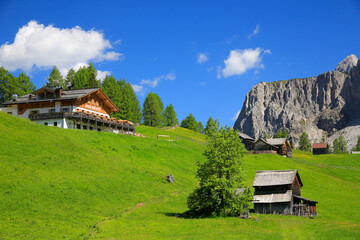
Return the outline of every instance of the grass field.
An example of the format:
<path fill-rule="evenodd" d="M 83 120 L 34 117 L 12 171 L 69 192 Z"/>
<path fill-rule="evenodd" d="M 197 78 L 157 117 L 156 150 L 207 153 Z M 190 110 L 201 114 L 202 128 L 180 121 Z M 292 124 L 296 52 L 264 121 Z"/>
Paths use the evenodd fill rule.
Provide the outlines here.
<path fill-rule="evenodd" d="M 291 216 L 257 215 L 252 213 L 252 219 L 226 218 L 186 219 L 176 216 L 187 210 L 186 203 L 187 195 L 198 185 L 195 178 L 196 161 L 203 158 L 202 153 L 206 146 L 204 136 L 182 128 L 168 130 L 139 126 L 136 131 L 143 134 L 148 138 L 58 128 L 38 125 L 0 112 L 0 239 L 241 239 L 360 239 L 360 155 L 331 155 L 313 156 L 307 153 L 294 151 L 293 159 L 272 155 L 244 155 L 244 168 L 247 184 L 251 185 L 257 170 L 297 169 L 303 182 L 302 196 L 319 201 L 317 208 L 319 216 L 313 219 Z M 157 140 L 157 134 L 170 135 L 173 141 Z M 167 183 L 164 176 L 168 174 L 174 174 L 175 184 Z"/>

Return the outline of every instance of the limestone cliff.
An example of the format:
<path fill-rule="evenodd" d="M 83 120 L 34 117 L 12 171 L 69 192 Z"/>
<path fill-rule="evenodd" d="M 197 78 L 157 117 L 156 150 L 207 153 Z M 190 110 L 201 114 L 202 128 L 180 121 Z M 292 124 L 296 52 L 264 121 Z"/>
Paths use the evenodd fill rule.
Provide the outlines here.
<path fill-rule="evenodd" d="M 247 94 L 241 111 L 234 125 L 234 129 L 238 129 L 243 132 L 253 137 L 257 138 L 262 136 L 266 133 L 272 135 L 281 130 L 286 129 L 290 134 L 290 139 L 296 144 L 303 131 L 306 131 L 313 142 L 319 141 L 323 138 L 328 138 L 332 142 L 332 138 L 340 133 L 347 137 L 349 149 L 353 147 L 356 143 L 357 137 L 360 133 L 356 126 L 360 125 L 360 62 L 354 54 L 342 60 L 337 67 L 337 71 L 330 71 L 314 77 L 268 83 L 262 82 L 253 87 Z M 352 63 L 356 60 L 356 64 Z"/>

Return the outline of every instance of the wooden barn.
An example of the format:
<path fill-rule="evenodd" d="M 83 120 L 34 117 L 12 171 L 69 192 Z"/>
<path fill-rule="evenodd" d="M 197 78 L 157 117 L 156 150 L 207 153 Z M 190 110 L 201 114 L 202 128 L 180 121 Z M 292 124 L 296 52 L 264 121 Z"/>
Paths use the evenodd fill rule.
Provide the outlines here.
<path fill-rule="evenodd" d="M 315 143 L 312 145 L 312 149 L 313 155 L 328 154 L 329 154 L 329 145 L 326 143 Z"/>
<path fill-rule="evenodd" d="M 255 153 L 276 153 L 282 155 L 284 155 L 290 158 L 292 157 L 292 148 L 290 142 L 285 138 L 277 138 L 265 139 L 259 138 L 254 144 L 254 145 L 253 149 Z"/>
<path fill-rule="evenodd" d="M 303 216 L 317 216 L 316 207 L 317 200 L 315 201 L 301 197 L 301 188 L 303 184 L 298 172 L 295 170 L 277 170 L 273 171 L 257 171 L 253 184 L 255 191 L 253 200 L 255 213 L 274 214 L 294 215 Z"/>
<path fill-rule="evenodd" d="M 246 134 L 241 132 L 237 132 L 239 136 L 239 137 L 242 141 L 244 143 L 245 147 L 246 150 L 251 151 L 253 148 L 255 141 L 255 140 Z"/>

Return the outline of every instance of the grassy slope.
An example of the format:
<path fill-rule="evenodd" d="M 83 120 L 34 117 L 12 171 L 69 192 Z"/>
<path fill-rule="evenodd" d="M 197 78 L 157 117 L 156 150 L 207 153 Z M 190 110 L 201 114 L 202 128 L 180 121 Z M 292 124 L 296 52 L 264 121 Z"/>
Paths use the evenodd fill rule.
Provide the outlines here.
<path fill-rule="evenodd" d="M 346 155 L 313 156 L 302 152 L 294 152 L 294 160 L 272 155 L 246 155 L 244 159 L 245 173 L 250 186 L 257 170 L 278 169 L 298 169 L 304 184 L 301 195 L 318 201 L 318 218 L 312 219 L 290 216 L 252 215 L 260 221 L 232 218 L 194 219 L 175 218 L 175 214 L 186 211 L 186 198 L 197 183 L 195 176 L 197 160 L 203 158 L 202 153 L 205 148 L 203 136 L 181 128 L 170 130 L 162 130 L 139 126 L 136 130 L 149 138 L 137 138 L 129 136 L 74 130 L 66 130 L 34 124 L 26 120 L 0 113 L 0 239 L 126 239 L 236 239 L 240 238 L 287 239 L 355 239 L 360 237 L 360 179 L 360 156 Z M 155 140 L 158 134 L 171 135 L 171 139 L 182 138 L 178 141 Z M 176 184 L 169 184 L 163 179 L 166 174 L 174 174 Z"/>

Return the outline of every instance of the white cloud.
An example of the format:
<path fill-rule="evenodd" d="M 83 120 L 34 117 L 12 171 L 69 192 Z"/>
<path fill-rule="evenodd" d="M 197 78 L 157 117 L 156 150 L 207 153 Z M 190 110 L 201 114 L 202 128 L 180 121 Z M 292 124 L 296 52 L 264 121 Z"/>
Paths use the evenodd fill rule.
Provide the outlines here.
<path fill-rule="evenodd" d="M 109 76 L 111 75 L 111 71 L 105 71 L 97 70 L 97 79 L 100 79 L 101 81 L 102 82 L 108 74 Z"/>
<path fill-rule="evenodd" d="M 232 119 L 233 121 L 237 121 L 236 120 L 238 117 L 240 113 L 240 109 Z"/>
<path fill-rule="evenodd" d="M 256 27 L 251 34 L 248 35 L 248 37 L 249 41 L 252 37 L 254 37 L 259 33 L 260 29 L 260 25 L 256 25 Z"/>
<path fill-rule="evenodd" d="M 208 56 L 204 53 L 198 53 L 197 58 L 198 63 L 203 63 L 207 61 L 208 61 Z"/>
<path fill-rule="evenodd" d="M 143 94 L 143 93 L 145 89 L 143 86 L 139 85 L 132 85 L 134 91 L 137 93 Z"/>
<path fill-rule="evenodd" d="M 30 21 L 29 23 L 18 30 L 13 43 L 6 43 L 0 46 L 0 65 L 11 71 L 19 69 L 30 71 L 34 68 L 49 68 L 56 65 L 59 69 L 68 69 L 74 66 L 92 61 L 118 60 L 122 58 L 122 54 L 115 51 L 108 51 L 113 48 L 108 39 L 107 41 L 101 32 L 93 30 L 86 31 L 77 26 L 70 29 L 62 29 L 54 27 L 53 25 L 45 26 L 34 21 Z"/>
<path fill-rule="evenodd" d="M 153 80 L 149 79 L 145 79 L 141 80 L 140 85 L 149 85 L 151 87 L 155 87 L 159 84 L 161 80 L 175 80 L 176 78 L 175 74 L 173 73 L 169 73 L 166 75 L 162 75 L 154 78 Z"/>
<path fill-rule="evenodd" d="M 245 50 L 240 49 L 232 50 L 228 58 L 224 60 L 225 66 L 222 70 L 218 65 L 218 78 L 224 77 L 225 78 L 236 75 L 240 75 L 244 74 L 247 70 L 255 68 L 263 68 L 262 59 L 261 53 L 265 54 L 270 52 L 270 50 L 263 51 L 260 47 L 255 49 L 243 49 Z"/>

